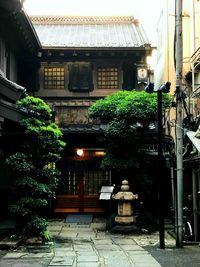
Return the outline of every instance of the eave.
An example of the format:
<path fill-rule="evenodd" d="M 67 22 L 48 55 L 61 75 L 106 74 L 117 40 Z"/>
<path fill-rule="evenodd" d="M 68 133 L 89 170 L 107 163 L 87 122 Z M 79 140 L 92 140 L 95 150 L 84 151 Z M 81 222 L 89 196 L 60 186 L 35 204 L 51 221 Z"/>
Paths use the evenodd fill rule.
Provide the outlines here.
<path fill-rule="evenodd" d="M 13 16 L 16 21 L 18 25 L 18 27 L 22 34 L 24 40 L 28 46 L 31 52 L 37 55 L 38 51 L 41 50 L 41 44 L 37 34 L 33 26 L 31 21 L 23 9 L 22 9 L 15 13 L 13 13 Z"/>
<path fill-rule="evenodd" d="M 22 5 L 20 1 L 18 0 L 8 0 L 10 1 L 6 0 L 1 0 L 0 3 L 0 7 L 5 9 L 10 12 L 13 12 L 22 7 Z"/>
<path fill-rule="evenodd" d="M 152 48 L 151 46 L 147 44 L 148 45 L 137 47 L 69 47 L 63 46 L 57 47 L 47 46 L 43 46 L 43 50 L 62 50 L 68 51 L 66 50 L 73 51 L 75 50 L 80 51 L 100 51 L 98 50 L 105 51 L 148 51 L 152 50 Z"/>
<path fill-rule="evenodd" d="M 15 102 L 20 99 L 20 98 L 26 94 L 26 89 L 23 87 L 7 79 L 0 76 L 0 95 L 7 98 L 12 101 Z"/>
<path fill-rule="evenodd" d="M 23 117 L 24 117 L 25 113 L 16 108 L 16 106 L 15 105 L 10 103 L 6 101 L 0 100 L 0 117 L 2 117 L 8 119 L 12 121 L 17 122 L 19 123 Z"/>
<path fill-rule="evenodd" d="M 0 8 L 1 12 L 0 21 L 2 25 L 7 25 L 7 23 L 10 24 L 11 29 L 5 29 L 5 32 L 10 31 L 8 30 L 12 31 L 11 35 L 15 37 L 15 38 L 18 37 L 19 42 L 15 44 L 15 46 L 19 43 L 21 44 L 21 49 L 30 53 L 31 54 L 37 55 L 39 49 L 40 51 L 41 47 L 41 44 L 32 23 L 26 13 L 23 9 L 23 7 L 22 3 L 18 0 L 1 0 L 0 3 Z M 2 29 L 6 28 L 4 26 Z"/>
<path fill-rule="evenodd" d="M 64 134 L 74 133 L 79 134 L 102 134 L 104 131 L 106 127 L 106 125 L 102 124 L 94 125 L 96 124 L 69 124 L 68 126 L 64 127 L 61 126 L 61 129 Z"/>
<path fill-rule="evenodd" d="M 47 47 L 42 49 L 39 57 L 41 61 L 45 60 L 49 61 L 56 60 L 62 60 L 66 59 L 74 61 L 80 60 L 101 59 L 109 58 L 110 59 L 122 59 L 122 57 L 125 59 L 130 60 L 134 58 L 135 62 L 138 61 L 136 60 L 141 61 L 141 57 L 147 56 L 151 54 L 152 50 L 150 46 L 145 46 L 140 47 L 87 47 L 74 47 L 76 48 L 70 47 Z"/>

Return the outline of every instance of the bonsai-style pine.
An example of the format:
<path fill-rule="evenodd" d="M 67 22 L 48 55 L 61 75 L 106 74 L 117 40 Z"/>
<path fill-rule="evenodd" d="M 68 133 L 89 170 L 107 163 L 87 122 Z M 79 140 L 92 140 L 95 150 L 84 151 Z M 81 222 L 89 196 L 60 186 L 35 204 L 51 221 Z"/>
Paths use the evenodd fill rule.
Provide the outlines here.
<path fill-rule="evenodd" d="M 17 102 L 17 105 L 20 110 L 24 111 L 24 117 L 20 123 L 23 126 L 25 133 L 22 143 L 18 151 L 7 159 L 7 163 L 11 168 L 15 182 L 13 187 L 14 189 L 14 201 L 10 208 L 10 212 L 14 215 L 18 222 L 20 232 L 25 238 L 30 237 L 35 237 L 39 236 L 43 238 L 47 237 L 47 222 L 43 215 L 47 213 L 49 202 L 53 196 L 58 182 L 60 173 L 56 167 L 56 163 L 60 158 L 60 154 L 66 144 L 61 140 L 62 136 L 62 133 L 56 124 L 52 120 L 52 112 L 49 106 L 41 99 L 29 96 Z"/>

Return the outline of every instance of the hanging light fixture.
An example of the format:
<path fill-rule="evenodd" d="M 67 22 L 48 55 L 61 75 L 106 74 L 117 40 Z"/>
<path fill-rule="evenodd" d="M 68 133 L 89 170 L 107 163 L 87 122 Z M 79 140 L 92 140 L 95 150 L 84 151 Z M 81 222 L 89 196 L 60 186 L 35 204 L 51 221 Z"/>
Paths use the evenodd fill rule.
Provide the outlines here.
<path fill-rule="evenodd" d="M 84 150 L 82 149 L 78 149 L 77 148 L 76 153 L 79 157 L 82 157 L 84 154 Z"/>

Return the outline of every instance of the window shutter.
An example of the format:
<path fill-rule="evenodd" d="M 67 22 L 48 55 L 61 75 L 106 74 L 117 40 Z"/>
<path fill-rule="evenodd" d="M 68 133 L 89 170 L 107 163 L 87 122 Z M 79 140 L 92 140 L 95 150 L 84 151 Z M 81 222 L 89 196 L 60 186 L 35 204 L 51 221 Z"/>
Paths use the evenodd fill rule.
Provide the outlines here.
<path fill-rule="evenodd" d="M 90 64 L 84 64 L 80 66 L 80 89 L 83 90 L 91 90 L 91 79 L 92 73 Z"/>
<path fill-rule="evenodd" d="M 126 90 L 130 90 L 134 89 L 135 85 L 135 68 L 130 64 L 125 64 L 123 67 L 123 89 Z"/>
<path fill-rule="evenodd" d="M 92 71 L 91 64 L 89 63 L 73 63 L 70 68 L 69 81 L 69 89 L 73 91 L 89 91 L 93 89 L 92 82 Z"/>
<path fill-rule="evenodd" d="M 70 67 L 69 82 L 69 89 L 74 90 L 79 90 L 79 65 L 77 64 L 72 64 Z"/>

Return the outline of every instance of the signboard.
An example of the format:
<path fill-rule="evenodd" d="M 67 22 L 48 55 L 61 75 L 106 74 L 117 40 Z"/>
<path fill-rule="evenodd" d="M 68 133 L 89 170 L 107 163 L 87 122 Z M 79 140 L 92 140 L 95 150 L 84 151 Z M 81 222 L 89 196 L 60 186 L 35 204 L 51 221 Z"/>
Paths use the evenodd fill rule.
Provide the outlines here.
<path fill-rule="evenodd" d="M 139 67 L 138 69 L 137 67 L 137 78 L 138 82 L 142 82 L 147 81 L 148 77 L 148 73 L 147 69 L 143 67 Z"/>
<path fill-rule="evenodd" d="M 102 200 L 110 200 L 112 192 L 113 192 L 114 188 L 114 186 L 102 186 L 101 188 L 100 195 L 99 199 Z"/>

